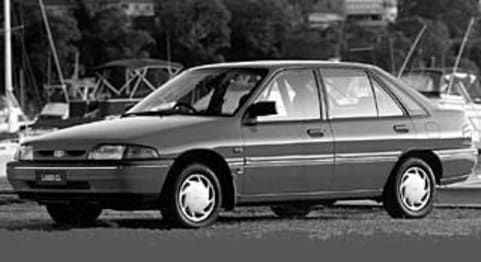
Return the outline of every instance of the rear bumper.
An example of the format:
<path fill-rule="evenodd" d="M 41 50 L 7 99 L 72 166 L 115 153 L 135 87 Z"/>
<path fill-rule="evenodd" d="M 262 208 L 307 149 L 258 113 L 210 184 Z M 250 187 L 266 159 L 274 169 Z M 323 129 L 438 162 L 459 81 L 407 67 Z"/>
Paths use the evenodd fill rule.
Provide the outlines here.
<path fill-rule="evenodd" d="M 472 175 L 464 175 L 466 176 L 461 176 L 446 178 L 441 179 L 440 184 L 442 186 L 444 186 L 459 183 L 464 182 L 469 179 L 469 177 Z"/>
<path fill-rule="evenodd" d="M 474 148 L 465 148 L 467 149 L 445 150 L 440 150 L 433 152 L 438 156 L 441 161 L 442 165 L 443 175 L 441 181 L 441 185 L 447 185 L 462 182 L 466 180 L 473 174 L 475 169 L 478 162 L 478 149 Z"/>
<path fill-rule="evenodd" d="M 155 200 L 159 197 L 169 169 L 173 161 L 167 160 L 160 161 L 151 161 L 145 162 L 141 161 L 116 164 L 108 163 L 85 164 L 41 163 L 12 162 L 7 165 L 7 177 L 14 190 L 21 198 L 34 200 L 39 202 L 70 201 L 74 201 L 79 200 L 86 201 L 110 203 L 135 202 L 142 202 Z M 41 185 L 36 180 L 36 173 L 46 171 L 54 173 L 59 171 L 66 174 L 66 182 L 62 185 Z"/>

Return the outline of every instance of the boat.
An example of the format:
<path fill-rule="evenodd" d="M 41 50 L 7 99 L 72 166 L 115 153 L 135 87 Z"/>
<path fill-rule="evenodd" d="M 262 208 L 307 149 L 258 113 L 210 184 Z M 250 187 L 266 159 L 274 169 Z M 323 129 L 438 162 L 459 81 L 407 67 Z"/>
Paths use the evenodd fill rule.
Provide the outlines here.
<path fill-rule="evenodd" d="M 55 130 L 96 121 L 118 117 L 127 109 L 155 90 L 171 78 L 179 73 L 183 68 L 182 64 L 156 59 L 124 59 L 109 62 L 95 67 L 93 76 L 80 79 L 73 78 L 65 81 L 65 85 L 49 85 L 44 87 L 49 95 L 49 101 L 44 107 L 33 124 L 28 127 L 29 135 L 41 135 Z"/>
<path fill-rule="evenodd" d="M 70 79 L 64 79 L 53 37 L 51 32 L 45 7 L 43 0 L 39 0 L 39 5 L 58 75 L 58 82 L 43 85 L 48 95 L 48 101 L 37 116 L 32 120 L 28 119 L 19 105 L 13 91 L 12 54 L 10 0 L 4 0 L 5 63 L 5 78 L 6 94 L 4 99 L 0 101 L 0 177 L 5 175 L 4 169 L 7 162 L 12 160 L 20 142 L 26 137 L 41 135 L 60 129 L 105 119 L 114 118 L 120 115 L 130 106 L 136 103 L 159 87 L 165 82 L 180 72 L 184 68 L 180 63 L 155 59 L 127 59 L 112 61 L 93 68 L 93 75 L 89 77 L 79 78 L 78 73 L 78 66 L 79 54 L 76 58 L 76 68 L 73 75 Z"/>
<path fill-rule="evenodd" d="M 5 169 L 6 163 L 12 160 L 22 138 L 20 132 L 21 126 L 29 123 L 29 121 L 21 109 L 14 95 L 13 89 L 12 58 L 12 47 L 11 42 L 12 32 L 10 12 L 10 0 L 4 0 L 4 29 L 3 29 L 5 44 L 4 43 L 5 59 L 5 96 L 0 99 L 0 177 L 6 174 Z"/>

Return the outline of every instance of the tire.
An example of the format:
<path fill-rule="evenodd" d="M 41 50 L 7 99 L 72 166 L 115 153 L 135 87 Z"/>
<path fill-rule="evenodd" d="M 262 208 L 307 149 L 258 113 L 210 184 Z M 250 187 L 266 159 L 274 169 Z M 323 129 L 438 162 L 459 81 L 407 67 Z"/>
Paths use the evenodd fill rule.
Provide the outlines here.
<path fill-rule="evenodd" d="M 101 214 L 102 210 L 100 207 L 95 205 L 79 204 L 74 205 L 70 204 L 48 204 L 46 207 L 47 211 L 50 216 L 57 224 L 62 225 L 76 226 L 81 225 L 93 225 Z"/>
<path fill-rule="evenodd" d="M 403 162 L 395 171 L 389 180 L 384 191 L 383 198 L 383 204 L 390 217 L 397 218 L 416 219 L 425 217 L 432 211 L 436 194 L 436 183 L 432 169 L 425 161 L 417 158 L 410 158 Z"/>
<path fill-rule="evenodd" d="M 172 225 L 187 228 L 199 228 L 208 226 L 212 224 L 216 221 L 222 205 L 222 193 L 220 183 L 214 171 L 205 165 L 201 164 L 190 164 L 183 168 L 177 175 L 174 183 L 168 184 L 164 195 L 165 201 L 165 207 L 161 209 L 163 218 Z"/>
<path fill-rule="evenodd" d="M 307 216 L 311 211 L 312 207 L 309 205 L 296 204 L 292 204 L 290 205 L 271 206 L 271 209 L 278 217 L 283 218 L 303 218 Z"/>

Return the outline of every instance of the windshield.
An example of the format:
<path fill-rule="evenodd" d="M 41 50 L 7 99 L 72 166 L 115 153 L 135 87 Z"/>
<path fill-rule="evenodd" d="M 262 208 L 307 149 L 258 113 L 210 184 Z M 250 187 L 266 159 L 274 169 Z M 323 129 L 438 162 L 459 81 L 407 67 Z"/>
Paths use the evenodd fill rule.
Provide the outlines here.
<path fill-rule="evenodd" d="M 148 96 L 129 111 L 128 114 L 134 114 L 163 112 L 167 111 L 179 113 L 187 113 L 195 115 L 224 116 L 231 116 L 244 104 L 251 94 L 253 90 L 257 87 L 267 74 L 267 69 L 225 68 L 219 69 L 207 69 L 189 70 L 181 74 L 165 84 L 156 91 Z"/>

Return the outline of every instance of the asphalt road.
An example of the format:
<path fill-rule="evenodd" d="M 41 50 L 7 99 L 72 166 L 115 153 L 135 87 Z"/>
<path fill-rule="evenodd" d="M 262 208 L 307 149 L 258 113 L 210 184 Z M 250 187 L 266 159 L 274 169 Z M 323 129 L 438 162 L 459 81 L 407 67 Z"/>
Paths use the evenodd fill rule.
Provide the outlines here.
<path fill-rule="evenodd" d="M 437 261 L 451 261 L 481 255 L 481 209 L 437 209 L 428 217 L 422 220 L 392 220 L 381 207 L 352 205 L 328 208 L 320 207 L 315 210 L 305 219 L 280 219 L 275 217 L 268 208 L 240 208 L 233 212 L 225 212 L 213 227 L 197 230 L 173 229 L 164 224 L 158 212 L 122 212 L 104 211 L 97 225 L 85 228 L 61 228 L 54 225 L 42 207 L 30 202 L 22 202 L 11 196 L 0 196 L 0 261 L 26 261 L 47 259 L 51 261 L 123 261 L 248 261 L 310 261 L 328 257 L 327 261 L 352 261 L 361 258 L 373 261 L 399 261 L 437 258 Z"/>
<path fill-rule="evenodd" d="M 365 261 L 417 261 L 423 259 L 442 261 L 455 261 L 465 258 L 474 259 L 481 254 L 481 205 L 472 205 L 468 208 L 452 208 L 470 198 L 472 203 L 481 203 L 481 191 L 475 182 L 466 187 L 442 191 L 437 197 L 450 208 L 436 208 L 430 216 L 421 220 L 395 220 L 390 218 L 380 205 L 345 202 L 330 208 L 318 207 L 306 219 L 279 219 L 266 207 L 248 208 L 239 208 L 232 212 L 223 213 L 217 223 L 211 227 L 198 230 L 173 229 L 163 222 L 159 212 L 124 212 L 104 211 L 97 225 L 83 228 L 60 228 L 52 222 L 43 208 L 32 202 L 21 201 L 14 195 L 0 195 L 0 261 L 83 261 L 251 261 L 309 261 L 327 257 L 326 261 Z M 4 179 L 0 179 L 0 191 L 12 190 Z"/>

